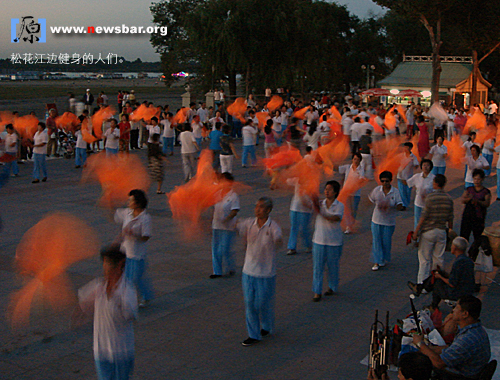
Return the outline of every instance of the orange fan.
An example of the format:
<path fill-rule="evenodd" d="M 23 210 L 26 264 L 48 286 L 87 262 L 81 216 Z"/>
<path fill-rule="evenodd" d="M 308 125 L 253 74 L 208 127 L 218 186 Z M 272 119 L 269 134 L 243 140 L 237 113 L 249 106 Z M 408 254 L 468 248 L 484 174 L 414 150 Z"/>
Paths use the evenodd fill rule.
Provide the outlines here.
<path fill-rule="evenodd" d="M 15 129 L 20 135 L 23 138 L 33 138 L 33 137 L 37 131 L 39 120 L 35 116 L 29 115 L 19 117 L 15 119 L 13 124 Z"/>
<path fill-rule="evenodd" d="M 80 122 L 76 115 L 70 112 L 66 112 L 62 115 L 57 117 L 55 121 L 58 128 L 64 129 L 66 131 L 74 131 L 74 127 L 80 123 Z"/>
<path fill-rule="evenodd" d="M 450 141 L 445 140 L 443 144 L 447 147 L 448 151 L 448 157 L 451 168 L 452 167 L 459 169 L 463 167 L 463 162 L 465 155 L 465 149 L 459 135 L 454 135 Z"/>
<path fill-rule="evenodd" d="M 108 156 L 104 153 L 92 155 L 87 161 L 87 166 L 84 170 L 82 177 L 82 182 L 87 182 L 93 180 L 99 182 L 102 188 L 102 195 L 98 205 L 108 208 L 114 208 L 126 202 L 129 196 L 130 191 L 138 188 L 147 192 L 150 186 L 150 178 L 146 169 L 138 156 L 124 153 Z"/>
<path fill-rule="evenodd" d="M 157 109 L 154 107 L 149 107 L 142 103 L 139 107 L 130 114 L 130 120 L 133 121 L 139 121 L 144 118 L 144 121 L 149 122 L 152 117 L 157 113 Z"/>
<path fill-rule="evenodd" d="M 71 288 L 71 284 L 67 276 L 66 271 L 72 264 L 91 257 L 97 253 L 99 248 L 99 243 L 95 233 L 88 225 L 79 219 L 67 213 L 57 212 L 46 217 L 26 232 L 19 244 L 16 251 L 16 261 L 18 272 L 22 275 L 32 278 L 23 288 L 13 294 L 9 308 L 9 315 L 14 327 L 21 327 L 28 324 L 34 301 L 39 299 L 56 311 L 71 307 L 77 299 Z"/>
<path fill-rule="evenodd" d="M 98 139 L 102 139 L 102 125 L 104 121 L 112 117 L 116 112 L 114 108 L 110 106 L 107 107 L 103 108 L 102 108 L 91 117 L 93 130 L 95 135 Z"/>
<path fill-rule="evenodd" d="M 292 116 L 298 119 L 303 120 L 305 117 L 305 115 L 309 109 L 309 106 L 306 106 L 299 110 L 294 112 Z"/>
<path fill-rule="evenodd" d="M 272 155 L 271 157 L 263 159 L 263 163 L 268 170 L 272 170 L 277 169 L 283 167 L 289 166 L 300 161 L 302 157 L 299 150 L 295 148 L 291 147 L 281 147 L 278 152 Z"/>
<path fill-rule="evenodd" d="M 175 125 L 185 123 L 187 119 L 187 114 L 190 108 L 184 107 L 180 109 L 173 118 L 172 120 L 172 124 Z"/>
<path fill-rule="evenodd" d="M 247 109 L 247 103 L 245 99 L 240 97 L 239 97 L 230 105 L 227 108 L 227 112 L 234 117 L 239 119 L 242 123 L 245 123 L 246 119 L 245 121 L 244 115 Z"/>
<path fill-rule="evenodd" d="M 271 99 L 267 104 L 266 107 L 270 112 L 274 111 L 280 107 L 281 107 L 283 103 L 283 99 L 278 95 L 274 95 Z"/>

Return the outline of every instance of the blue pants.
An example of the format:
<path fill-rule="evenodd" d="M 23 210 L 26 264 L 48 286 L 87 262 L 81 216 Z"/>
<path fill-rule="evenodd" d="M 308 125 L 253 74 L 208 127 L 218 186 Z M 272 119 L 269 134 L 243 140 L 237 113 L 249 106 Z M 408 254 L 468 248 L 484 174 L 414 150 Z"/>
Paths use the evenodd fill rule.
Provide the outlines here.
<path fill-rule="evenodd" d="M 202 138 L 195 138 L 197 144 L 199 148 L 197 155 L 197 157 L 200 157 L 201 152 L 201 148 Z"/>
<path fill-rule="evenodd" d="M 339 279 L 339 262 L 342 252 L 343 246 L 332 246 L 322 245 L 314 243 L 313 248 L 313 284 L 312 289 L 315 294 L 322 294 L 323 280 L 323 273 L 326 264 L 328 267 L 328 284 L 330 289 L 337 292 Z"/>
<path fill-rule="evenodd" d="M 436 175 L 439 174 L 445 175 L 446 167 L 447 166 L 439 167 L 434 166 L 432 172 L 432 174 Z"/>
<path fill-rule="evenodd" d="M 96 368 L 97 375 L 99 380 L 128 380 L 133 371 L 134 365 L 134 358 L 118 360 L 112 362 L 105 360 L 95 360 Z"/>
<path fill-rule="evenodd" d="M 414 228 L 416 229 L 417 226 L 420 219 L 423 208 L 420 207 L 415 205 L 414 208 Z"/>
<path fill-rule="evenodd" d="M 34 164 L 33 177 L 36 179 L 40 179 L 40 171 L 42 172 L 43 178 L 47 178 L 47 174 L 46 163 L 45 154 L 33 153 Z"/>
<path fill-rule="evenodd" d="M 274 330 L 274 323 L 275 317 L 274 312 L 275 296 L 276 276 L 265 278 L 252 276 L 242 273 L 242 282 L 246 312 L 246 324 L 249 337 L 255 339 L 261 339 L 261 329 L 268 331 L 272 333 Z"/>
<path fill-rule="evenodd" d="M 500 169 L 497 168 L 497 198 L 500 198 Z"/>
<path fill-rule="evenodd" d="M 391 256 L 392 236 L 395 230 L 395 226 L 386 226 L 378 224 L 371 222 L 372 237 L 373 241 L 372 243 L 372 247 L 371 262 L 378 264 L 384 264 L 391 261 Z"/>
<path fill-rule="evenodd" d="M 409 207 L 411 200 L 411 188 L 404 184 L 402 180 L 398 179 L 398 190 L 399 190 L 402 201 L 404 207 Z"/>
<path fill-rule="evenodd" d="M 163 154 L 167 154 L 167 151 L 171 151 L 169 152 L 172 153 L 174 152 L 174 137 L 162 137 L 163 146 L 162 148 Z"/>
<path fill-rule="evenodd" d="M 8 177 L 10 174 L 11 168 L 14 175 L 18 175 L 19 173 L 19 167 L 16 159 L 14 159 L 14 160 L 4 164 L 4 170 L 7 174 Z M 16 155 L 18 154 L 14 153 L 7 152 L 5 153 L 15 158 L 18 156 Z"/>
<path fill-rule="evenodd" d="M 215 171 L 219 170 L 221 166 L 220 163 L 220 150 L 212 150 L 213 155 L 213 159 L 212 166 Z"/>
<path fill-rule="evenodd" d="M 119 148 L 114 149 L 110 148 L 105 148 L 106 152 L 107 157 L 108 156 L 111 155 L 118 154 Z"/>
<path fill-rule="evenodd" d="M 248 157 L 249 153 L 251 157 L 251 161 L 252 165 L 255 165 L 257 161 L 256 159 L 255 146 L 256 145 L 244 145 L 243 147 L 242 160 L 242 165 L 244 166 L 248 166 Z"/>
<path fill-rule="evenodd" d="M 146 263 L 144 259 L 137 260 L 135 259 L 127 258 L 125 268 L 125 278 L 132 282 L 135 285 L 140 296 L 146 301 L 153 299 L 154 295 L 153 290 L 148 277 L 144 275 L 146 267 Z"/>
<path fill-rule="evenodd" d="M 489 164 L 490 168 L 491 169 L 485 170 L 484 169 L 485 175 L 486 177 L 490 176 L 492 169 L 493 155 L 482 154 Z"/>
<path fill-rule="evenodd" d="M 311 236 L 310 229 L 310 225 L 311 213 L 300 212 L 294 211 L 290 211 L 290 217 L 291 227 L 289 239 L 287 248 L 290 250 L 296 250 L 297 246 L 297 242 L 299 231 L 299 229 L 302 233 L 302 238 L 305 248 L 310 249 L 312 246 Z"/>
<path fill-rule="evenodd" d="M 281 134 L 278 135 L 280 136 L 275 139 L 276 143 L 276 144 L 279 148 L 282 144 L 282 138 Z"/>
<path fill-rule="evenodd" d="M 75 165 L 78 166 L 82 166 L 85 164 L 87 157 L 86 149 L 84 148 L 76 148 L 75 153 Z"/>
<path fill-rule="evenodd" d="M 213 229 L 212 240 L 212 253 L 213 269 L 213 273 L 217 275 L 223 275 L 223 261 L 224 259 L 228 271 L 235 271 L 234 251 L 232 253 L 232 243 L 236 232 L 234 231 L 217 229 Z"/>

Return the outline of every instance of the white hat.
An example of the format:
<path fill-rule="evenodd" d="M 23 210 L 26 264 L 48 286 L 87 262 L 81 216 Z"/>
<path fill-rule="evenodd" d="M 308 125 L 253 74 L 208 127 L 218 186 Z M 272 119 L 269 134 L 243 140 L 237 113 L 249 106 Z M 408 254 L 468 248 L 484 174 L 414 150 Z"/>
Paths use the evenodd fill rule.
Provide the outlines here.
<path fill-rule="evenodd" d="M 86 92 L 90 92 L 90 89 L 87 89 Z"/>

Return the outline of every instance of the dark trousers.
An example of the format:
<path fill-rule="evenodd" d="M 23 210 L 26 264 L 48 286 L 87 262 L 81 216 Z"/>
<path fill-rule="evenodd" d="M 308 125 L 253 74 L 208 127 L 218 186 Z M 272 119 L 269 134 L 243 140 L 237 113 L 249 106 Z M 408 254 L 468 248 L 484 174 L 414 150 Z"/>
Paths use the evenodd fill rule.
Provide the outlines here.
<path fill-rule="evenodd" d="M 351 148 L 352 154 L 358 153 L 360 148 L 360 144 L 359 141 L 352 141 L 351 144 Z"/>
<path fill-rule="evenodd" d="M 477 218 L 471 218 L 464 215 L 462 218 L 460 230 L 460 236 L 468 240 L 472 231 L 475 241 L 479 239 L 483 232 L 485 227 L 485 221 Z"/>
<path fill-rule="evenodd" d="M 133 130 L 130 130 L 130 148 L 133 149 L 139 149 L 138 142 L 139 134 L 139 130 L 137 129 Z"/>

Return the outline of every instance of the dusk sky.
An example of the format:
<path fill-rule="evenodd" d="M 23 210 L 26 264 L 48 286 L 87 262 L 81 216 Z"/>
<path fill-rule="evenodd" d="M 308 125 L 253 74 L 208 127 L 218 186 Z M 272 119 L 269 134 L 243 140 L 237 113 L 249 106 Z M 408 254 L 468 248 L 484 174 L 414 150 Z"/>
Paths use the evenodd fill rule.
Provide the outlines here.
<path fill-rule="evenodd" d="M 49 26 L 116 26 L 152 26 L 149 8 L 151 1 L 139 0 L 134 1 L 112 0 L 96 0 L 74 1 L 46 0 L 42 1 L 26 0 L 7 0 L 0 15 L 0 58 L 10 58 L 13 53 L 20 53 L 23 57 L 24 53 L 54 54 L 92 54 L 97 57 L 100 52 L 104 58 L 109 53 L 123 56 L 128 60 L 139 58 L 143 61 L 158 61 L 159 57 L 149 43 L 149 35 L 91 35 L 87 34 L 69 35 L 54 35 L 50 33 Z M 45 17 L 47 25 L 47 43 L 32 43 L 22 41 L 16 44 L 10 42 L 11 30 L 11 18 L 20 18 L 31 15 L 36 19 Z M 351 12 L 362 18 L 367 17 L 370 11 L 376 14 L 382 13 L 382 9 L 370 0 L 339 0 L 338 3 L 346 5 Z"/>

